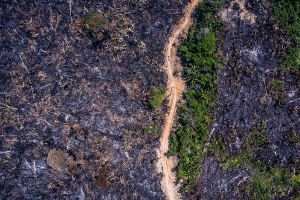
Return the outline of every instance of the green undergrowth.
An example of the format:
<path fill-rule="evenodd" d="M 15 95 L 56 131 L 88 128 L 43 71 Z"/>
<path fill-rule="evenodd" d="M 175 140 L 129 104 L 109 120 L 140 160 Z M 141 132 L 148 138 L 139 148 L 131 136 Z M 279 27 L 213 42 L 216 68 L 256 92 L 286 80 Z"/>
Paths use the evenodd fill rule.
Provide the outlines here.
<path fill-rule="evenodd" d="M 299 1 L 293 0 L 271 0 L 274 6 L 273 11 L 275 18 L 280 25 L 281 26 L 285 29 L 285 32 L 288 37 L 291 38 L 292 42 L 291 46 L 284 58 L 285 63 L 284 66 L 288 68 L 291 68 L 299 72 L 300 72 L 300 17 L 300 5 Z"/>
<path fill-rule="evenodd" d="M 179 161 L 177 173 L 177 183 L 183 180 L 183 186 L 180 191 L 187 191 L 195 184 L 200 173 L 200 165 L 203 157 L 207 150 L 203 145 L 207 138 L 208 134 L 207 130 L 212 120 L 212 116 L 211 109 L 217 99 L 218 90 L 217 85 L 218 72 L 223 63 L 219 59 L 219 53 L 216 44 L 218 37 L 218 33 L 221 29 L 222 25 L 217 14 L 217 12 L 223 3 L 208 1 L 199 5 L 196 22 L 190 27 L 188 35 L 180 49 L 182 53 L 185 65 L 184 70 L 188 88 L 184 95 L 187 102 L 184 106 L 178 109 L 179 120 L 176 122 L 177 130 L 170 134 L 169 143 L 170 150 L 168 156 L 174 155 L 178 153 Z"/>
<path fill-rule="evenodd" d="M 258 200 L 263 200 L 272 199 L 275 195 L 283 197 L 287 194 L 287 192 L 293 188 L 299 191 L 300 187 L 300 175 L 295 175 L 289 172 L 288 170 L 279 168 L 273 168 L 267 167 L 262 163 L 258 160 L 254 160 L 251 153 L 253 148 L 257 145 L 251 145 L 251 135 L 248 138 L 248 142 L 247 147 L 239 152 L 237 156 L 233 157 L 230 157 L 226 154 L 225 147 L 220 138 L 217 138 L 212 141 L 210 145 L 209 152 L 214 153 L 218 155 L 221 162 L 221 165 L 224 170 L 231 170 L 240 167 L 247 168 L 251 175 L 250 183 L 244 189 L 247 195 L 251 196 L 251 199 Z M 259 139 L 262 136 L 258 136 Z"/>

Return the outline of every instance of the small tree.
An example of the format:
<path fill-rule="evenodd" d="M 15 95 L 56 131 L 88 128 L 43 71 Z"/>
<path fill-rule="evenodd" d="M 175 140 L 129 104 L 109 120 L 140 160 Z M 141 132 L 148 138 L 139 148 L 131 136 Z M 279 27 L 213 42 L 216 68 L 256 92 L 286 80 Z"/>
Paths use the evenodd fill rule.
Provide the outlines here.
<path fill-rule="evenodd" d="M 151 105 L 153 108 L 157 108 L 161 106 L 162 103 L 166 98 L 167 97 L 166 92 L 164 89 L 160 88 L 159 89 L 153 90 L 152 93 L 151 98 L 150 96 L 149 101 Z"/>

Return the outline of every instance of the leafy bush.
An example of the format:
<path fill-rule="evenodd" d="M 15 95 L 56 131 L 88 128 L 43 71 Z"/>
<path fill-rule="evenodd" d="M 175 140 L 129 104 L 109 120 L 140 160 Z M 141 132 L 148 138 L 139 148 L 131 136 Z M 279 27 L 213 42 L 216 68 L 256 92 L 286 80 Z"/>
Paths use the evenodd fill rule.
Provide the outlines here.
<path fill-rule="evenodd" d="M 134 134 L 138 137 L 140 137 L 140 132 L 138 131 Z"/>
<path fill-rule="evenodd" d="M 217 98 L 217 74 L 219 69 L 222 65 L 217 56 L 218 52 L 216 45 L 217 38 L 216 37 L 222 25 L 216 13 L 222 4 L 211 2 L 199 3 L 198 15 L 199 23 L 195 23 L 190 29 L 188 35 L 180 49 L 183 55 L 183 59 L 186 67 L 184 69 L 188 87 L 188 91 L 184 94 L 187 104 L 178 109 L 179 120 L 176 124 L 178 128 L 176 132 L 170 134 L 169 142 L 170 150 L 168 153 L 169 156 L 178 153 L 179 159 L 179 163 L 177 173 L 177 183 L 184 179 L 183 186 L 180 190 L 185 191 L 195 184 L 200 173 L 199 165 L 203 157 L 207 150 L 203 145 L 207 138 L 208 133 L 207 129 L 212 119 L 211 109 Z"/>
<path fill-rule="evenodd" d="M 157 108 L 161 106 L 162 102 L 166 99 L 167 95 L 166 97 L 166 91 L 164 89 L 160 88 L 159 89 L 153 90 L 152 93 L 151 98 L 150 96 L 149 101 L 151 105 L 153 108 Z"/>

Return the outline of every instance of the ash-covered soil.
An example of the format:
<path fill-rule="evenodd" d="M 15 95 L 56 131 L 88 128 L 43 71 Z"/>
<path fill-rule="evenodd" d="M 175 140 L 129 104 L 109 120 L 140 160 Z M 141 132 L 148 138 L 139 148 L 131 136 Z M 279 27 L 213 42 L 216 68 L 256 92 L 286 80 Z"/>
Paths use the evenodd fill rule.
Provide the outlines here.
<path fill-rule="evenodd" d="M 159 144 L 159 137 L 151 133 L 142 133 L 144 128 L 155 125 L 159 126 L 163 124 L 163 116 L 165 109 L 148 109 L 143 103 L 143 99 L 151 90 L 166 86 L 167 76 L 161 69 L 164 47 L 175 25 L 184 13 L 184 8 L 188 1 L 184 0 L 163 1 L 159 0 L 136 0 L 124 1 L 120 0 L 84 1 L 45 1 L 41 0 L 29 1 L 3 0 L 0 4 L 1 21 L 0 26 L 0 81 L 0 132 L 0 199 L 164 199 L 159 182 L 162 175 L 155 172 L 156 150 Z M 106 28 L 98 35 L 91 34 L 80 19 L 94 12 L 99 13 L 106 18 Z M 161 113 L 160 120 L 153 117 Z"/>
<path fill-rule="evenodd" d="M 267 1 L 249 1 L 228 1 L 221 12 L 224 23 L 223 38 L 224 43 L 220 43 L 220 48 L 226 60 L 226 64 L 220 74 L 218 82 L 219 88 L 219 99 L 215 106 L 215 118 L 210 129 L 210 139 L 220 137 L 225 144 L 227 154 L 233 157 L 237 155 L 240 150 L 246 147 L 247 138 L 259 123 L 264 123 L 264 130 L 263 134 L 272 144 L 268 149 L 253 149 L 253 159 L 259 160 L 268 167 L 277 167 L 288 169 L 293 175 L 299 171 L 299 160 L 300 147 L 299 143 L 292 144 L 287 138 L 287 134 L 292 131 L 299 137 L 300 119 L 299 121 L 300 107 L 299 74 L 280 67 L 282 62 L 280 59 L 289 46 L 289 42 L 278 27 L 271 16 L 270 7 Z M 219 165 L 220 161 L 214 154 L 208 153 L 202 164 L 202 173 L 199 178 L 199 184 L 191 193 L 195 198 L 212 199 L 252 199 L 243 192 L 245 185 L 250 184 L 251 174 L 244 168 L 226 171 Z M 276 196 L 276 199 L 289 198 L 296 191 L 290 191 L 284 197 Z M 275 89 L 272 85 L 273 81 L 280 82 L 282 87 Z"/>

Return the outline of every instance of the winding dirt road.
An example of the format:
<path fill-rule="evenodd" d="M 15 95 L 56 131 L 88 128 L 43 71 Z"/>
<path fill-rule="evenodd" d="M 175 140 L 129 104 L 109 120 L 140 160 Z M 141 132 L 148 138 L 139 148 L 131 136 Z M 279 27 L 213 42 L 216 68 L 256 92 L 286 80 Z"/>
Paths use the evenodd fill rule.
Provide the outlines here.
<path fill-rule="evenodd" d="M 171 172 L 172 167 L 173 163 L 165 156 L 168 151 L 168 141 L 170 133 L 173 123 L 176 111 L 176 105 L 178 100 L 184 89 L 184 81 L 181 79 L 173 76 L 173 71 L 175 58 L 174 57 L 176 54 L 177 48 L 172 45 L 178 40 L 178 36 L 184 31 L 187 32 L 189 27 L 191 24 L 191 15 L 194 10 L 196 6 L 202 0 L 192 0 L 190 4 L 187 7 L 187 11 L 177 27 L 176 28 L 166 47 L 165 56 L 165 63 L 163 67 L 167 72 L 168 76 L 168 92 L 170 95 L 170 105 L 168 113 L 166 117 L 166 122 L 161 140 L 161 145 L 158 151 L 158 155 L 157 170 L 163 173 L 163 178 L 161 182 L 161 186 L 164 193 L 169 200 L 175 200 L 180 199 L 180 195 L 178 191 L 179 187 L 174 184 L 176 179 L 175 174 Z M 169 66 L 169 70 L 166 69 L 166 66 Z M 173 88 L 173 92 L 171 92 L 171 88 Z"/>

